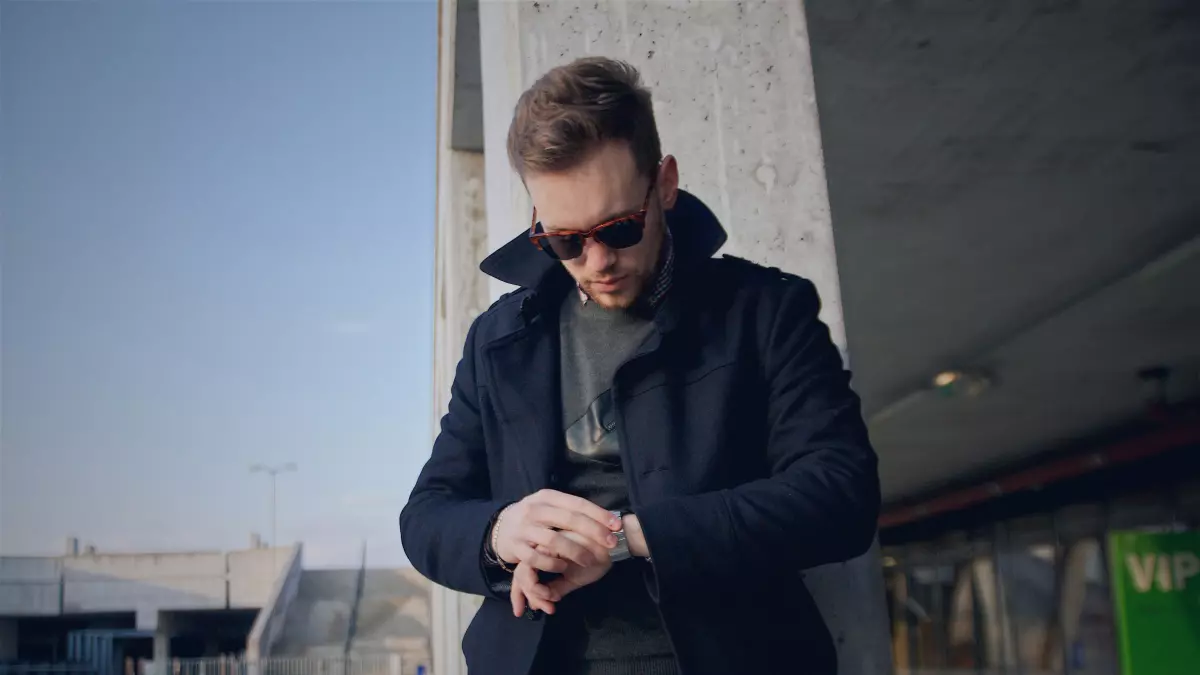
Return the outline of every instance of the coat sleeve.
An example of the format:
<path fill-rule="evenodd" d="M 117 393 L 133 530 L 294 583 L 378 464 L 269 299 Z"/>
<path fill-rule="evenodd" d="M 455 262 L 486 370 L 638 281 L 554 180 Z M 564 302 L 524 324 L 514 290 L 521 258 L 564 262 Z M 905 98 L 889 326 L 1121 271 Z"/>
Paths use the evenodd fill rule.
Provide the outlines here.
<path fill-rule="evenodd" d="M 853 558 L 868 550 L 874 539 L 880 504 L 877 458 L 869 443 L 858 397 L 850 388 L 850 378 L 824 324 L 818 319 L 819 299 L 811 282 L 793 277 L 763 292 L 778 299 L 762 303 L 761 311 L 775 317 L 758 321 L 768 336 L 760 350 L 767 391 L 767 452 L 771 467 L 771 476 L 730 489 L 666 500 L 643 507 L 637 515 L 654 561 L 659 598 L 693 595 L 706 589 L 737 588 L 754 578 L 771 579 L 785 573 Z"/>
<path fill-rule="evenodd" d="M 483 566 L 482 550 L 492 516 L 506 504 L 492 499 L 476 379 L 475 361 L 477 320 L 468 332 L 463 356 L 457 367 L 447 412 L 441 419 L 440 432 L 434 442 L 431 456 L 422 469 L 407 503 L 400 514 L 399 523 L 403 548 L 413 566 L 431 581 L 451 589 L 472 594 L 498 597 L 488 570 Z"/>

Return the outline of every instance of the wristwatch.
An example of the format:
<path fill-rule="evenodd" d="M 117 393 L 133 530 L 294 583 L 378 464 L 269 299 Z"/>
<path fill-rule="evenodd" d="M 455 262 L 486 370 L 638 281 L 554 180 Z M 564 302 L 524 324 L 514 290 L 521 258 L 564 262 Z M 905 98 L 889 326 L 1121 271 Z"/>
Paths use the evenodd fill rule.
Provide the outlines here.
<path fill-rule="evenodd" d="M 613 562 L 619 562 L 630 558 L 631 556 L 625 531 L 622 523 L 622 528 L 614 533 L 617 540 L 616 546 L 609 551 L 610 559 Z M 609 512 L 620 520 L 627 512 L 616 510 Z"/>

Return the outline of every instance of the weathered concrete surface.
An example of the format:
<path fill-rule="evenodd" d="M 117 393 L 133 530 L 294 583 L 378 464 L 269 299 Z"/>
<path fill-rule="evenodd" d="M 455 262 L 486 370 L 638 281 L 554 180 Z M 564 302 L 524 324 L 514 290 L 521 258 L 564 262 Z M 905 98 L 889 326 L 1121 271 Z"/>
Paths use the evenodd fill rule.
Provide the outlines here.
<path fill-rule="evenodd" d="M 272 565 L 278 564 L 278 571 L 275 578 L 267 587 L 265 599 L 252 625 L 246 640 L 246 656 L 252 660 L 271 655 L 284 630 L 289 611 L 300 590 L 300 581 L 303 575 L 303 546 L 297 543 L 287 556 L 282 556 L 282 562 L 272 561 Z M 231 582 L 231 595 L 234 589 Z M 252 542 L 257 546 L 257 540 Z"/>
<path fill-rule="evenodd" d="M 520 7 L 518 3 L 486 0 L 479 5 L 477 14 L 481 25 L 477 52 L 481 62 L 485 173 L 486 177 L 487 235 L 486 252 L 493 251 L 530 224 L 531 204 L 523 185 L 510 168 L 505 145 L 507 131 L 517 99 L 527 85 L 518 64 L 521 60 L 521 39 Z M 488 279 L 489 298 L 496 298 L 512 289 L 510 285 L 495 279 Z"/>
<path fill-rule="evenodd" d="M 358 576 L 358 569 L 339 569 L 335 570 L 306 570 L 301 573 L 298 590 L 286 614 L 282 631 L 271 652 L 273 656 L 337 657 L 343 653 L 355 604 Z"/>
<path fill-rule="evenodd" d="M 61 612 L 60 586 L 62 574 L 62 559 L 57 557 L 0 557 L 0 615 L 19 616 L 55 615 Z"/>
<path fill-rule="evenodd" d="M 454 113 L 455 50 L 457 7 L 455 0 L 440 0 L 439 11 L 437 185 L 437 219 L 436 223 L 433 409 L 435 413 L 431 439 L 437 434 L 441 417 L 447 409 L 451 385 L 471 321 L 489 305 L 488 282 L 478 270 L 478 265 L 487 252 L 487 228 L 483 154 L 453 149 L 452 133 Z M 461 639 L 480 600 L 434 585 L 430 591 L 431 653 L 437 675 L 459 675 L 467 671 L 461 651 Z"/>
<path fill-rule="evenodd" d="M 262 607 L 267 603 L 275 582 L 293 556 L 293 549 L 280 547 L 228 552 L 226 562 L 228 572 L 228 603 L 230 608 L 255 608 Z"/>
<path fill-rule="evenodd" d="M 1012 2 L 809 0 L 807 8 L 851 350 L 880 458 L 886 500 L 903 500 L 990 473 L 1081 437 L 1088 438 L 1143 414 L 1146 397 L 1134 374 L 1146 365 L 1172 366 L 1171 397 L 1181 401 L 1200 394 L 1200 210 L 1200 3 L 1189 1 Z M 898 410 L 892 405 L 929 384 L 936 372 L 957 366 L 990 369 L 997 384 L 977 399 L 920 395 Z"/>
<path fill-rule="evenodd" d="M 625 59 L 639 68 L 652 92 L 664 150 L 680 159 L 681 185 L 707 202 L 731 234 L 725 251 L 805 276 L 817 285 L 823 301 L 822 317 L 845 354 L 845 334 L 804 7 L 798 0 L 747 2 L 514 2 L 485 0 L 480 4 L 489 248 L 495 249 L 528 225 L 529 199 L 506 163 L 505 136 L 514 105 L 521 92 L 546 70 L 583 55 L 604 55 Z M 843 674 L 877 675 L 892 670 L 881 570 L 877 548 L 857 560 L 808 572 L 805 579 L 837 641 Z"/>
<path fill-rule="evenodd" d="M 518 95 L 545 71 L 583 55 L 602 55 L 625 59 L 638 66 L 652 92 L 664 150 L 680 159 L 681 186 L 704 198 L 730 233 L 727 252 L 805 275 L 818 285 L 824 302 L 824 316 L 839 344 L 844 343 L 837 275 L 804 13 L 800 2 L 497 2 L 485 0 L 480 5 L 487 168 L 490 248 L 494 249 L 528 225 L 529 206 L 522 187 L 509 168 L 505 151 L 505 136 Z"/>
<path fill-rule="evenodd" d="M 143 605 L 167 609 L 217 609 L 226 607 L 226 562 L 224 553 L 212 553 L 87 555 L 63 559 L 64 576 L 63 613 L 84 613 L 126 611 Z"/>
<path fill-rule="evenodd" d="M 0 557 L 0 614 L 19 615 L 46 615 L 163 609 L 212 609 L 230 607 L 260 607 L 274 579 L 274 557 L 270 549 L 227 553 L 217 552 L 171 553 L 92 554 L 58 557 Z M 286 559 L 288 555 L 280 553 L 278 559 Z"/>
<path fill-rule="evenodd" d="M 290 550 L 259 549 L 226 553 L 210 552 L 92 554 L 56 557 L 0 557 L 0 615 L 26 616 L 108 612 L 139 612 L 152 615 L 158 609 L 183 610 L 262 607 L 274 581 L 277 566 L 289 558 Z"/>
<path fill-rule="evenodd" d="M 155 610 L 156 617 L 155 622 L 155 634 L 153 640 L 153 660 L 159 663 L 166 663 L 170 658 L 170 643 L 178 629 L 176 616 L 171 612 Z"/>
<path fill-rule="evenodd" d="M 414 570 L 410 569 L 369 569 L 365 572 L 362 598 L 359 606 L 351 650 L 352 654 L 381 654 L 398 653 L 402 655 L 403 675 L 415 675 L 418 665 L 430 666 L 432 658 L 430 635 L 431 616 L 430 593 L 433 585 Z"/>

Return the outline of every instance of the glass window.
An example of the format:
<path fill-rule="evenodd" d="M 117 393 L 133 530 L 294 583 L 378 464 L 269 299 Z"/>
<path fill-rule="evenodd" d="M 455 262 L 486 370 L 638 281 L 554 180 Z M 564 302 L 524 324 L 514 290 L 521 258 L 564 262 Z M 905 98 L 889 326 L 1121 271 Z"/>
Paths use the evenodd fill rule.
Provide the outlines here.
<path fill-rule="evenodd" d="M 954 568 L 947 565 L 923 565 L 913 567 L 909 579 L 908 596 L 905 606 L 905 613 L 912 635 L 913 656 L 912 661 L 915 668 L 929 670 L 944 668 L 947 660 L 945 633 L 945 597 L 950 594 L 954 580 Z"/>
<path fill-rule="evenodd" d="M 911 666 L 908 647 L 908 632 L 904 607 L 907 597 L 907 584 L 906 575 L 900 567 L 889 567 L 885 575 L 885 583 L 887 594 L 889 618 L 892 629 L 892 651 L 895 668 L 899 671 L 907 671 Z"/>
<path fill-rule="evenodd" d="M 1063 588 L 1060 601 L 1060 610 L 1066 657 L 1071 675 L 1118 675 L 1119 671 L 1112 604 L 1103 546 L 1098 538 L 1088 538 L 1076 542 L 1067 549 L 1063 569 Z"/>
<path fill-rule="evenodd" d="M 978 650 L 980 639 L 976 620 L 976 608 L 972 569 L 968 561 L 957 566 L 946 609 L 947 643 L 947 667 L 954 670 L 972 669 L 979 665 Z"/>
<path fill-rule="evenodd" d="M 1007 617 L 1003 580 L 999 573 L 995 558 L 992 554 L 977 556 L 972 563 L 972 569 L 980 650 L 978 666 L 982 669 L 998 672 L 1005 672 L 1007 667 L 1016 663 L 1013 635 Z"/>
<path fill-rule="evenodd" d="M 1020 671 L 1028 673 L 1064 673 L 1063 649 L 1057 611 L 1058 607 L 1060 568 L 1056 546 L 1046 543 L 1007 550 L 1000 554 L 999 559 L 1007 618 L 1013 635 L 1012 641 L 1013 653 Z"/>

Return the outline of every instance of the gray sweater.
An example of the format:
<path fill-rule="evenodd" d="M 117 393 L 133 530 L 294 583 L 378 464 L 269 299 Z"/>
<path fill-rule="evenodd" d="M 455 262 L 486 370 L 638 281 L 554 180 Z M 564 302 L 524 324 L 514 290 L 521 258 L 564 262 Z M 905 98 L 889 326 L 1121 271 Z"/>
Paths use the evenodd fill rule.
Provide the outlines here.
<path fill-rule="evenodd" d="M 568 293 L 560 313 L 562 409 L 567 452 L 560 462 L 563 491 L 586 498 L 609 510 L 624 510 L 630 507 L 610 387 L 616 369 L 636 351 L 655 329 L 647 309 L 639 313 L 605 310 L 593 302 L 583 302 L 578 293 Z M 637 558 L 618 563 L 601 581 L 568 595 L 559 605 L 559 611 L 549 618 L 536 671 L 564 675 L 671 675 L 677 672 L 671 645 L 644 582 L 648 563 Z"/>

